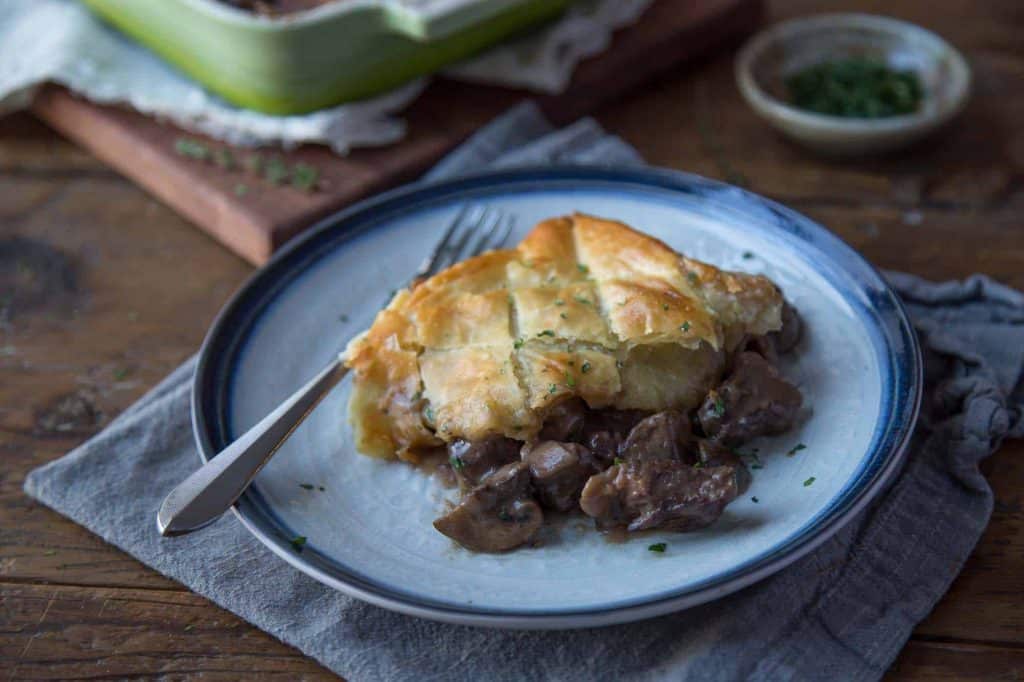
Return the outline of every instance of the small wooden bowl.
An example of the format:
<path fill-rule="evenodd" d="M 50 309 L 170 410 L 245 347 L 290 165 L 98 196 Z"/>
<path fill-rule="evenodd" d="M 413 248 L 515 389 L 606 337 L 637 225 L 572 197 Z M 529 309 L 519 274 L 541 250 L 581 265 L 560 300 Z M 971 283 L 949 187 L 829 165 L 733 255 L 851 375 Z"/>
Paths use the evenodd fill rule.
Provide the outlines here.
<path fill-rule="evenodd" d="M 735 74 L 742 95 L 755 112 L 788 137 L 813 150 L 833 155 L 854 156 L 890 151 L 920 139 L 953 118 L 964 107 L 970 90 L 971 72 L 963 56 L 939 36 L 918 26 L 894 19 L 864 14 L 825 14 L 779 23 L 754 36 L 741 50 L 736 59 Z M 830 59 L 873 58 L 892 68 L 916 72 L 925 91 L 919 109 L 912 114 L 873 119 L 841 117 L 815 113 L 797 108 L 786 101 L 785 77 L 806 68 Z"/>

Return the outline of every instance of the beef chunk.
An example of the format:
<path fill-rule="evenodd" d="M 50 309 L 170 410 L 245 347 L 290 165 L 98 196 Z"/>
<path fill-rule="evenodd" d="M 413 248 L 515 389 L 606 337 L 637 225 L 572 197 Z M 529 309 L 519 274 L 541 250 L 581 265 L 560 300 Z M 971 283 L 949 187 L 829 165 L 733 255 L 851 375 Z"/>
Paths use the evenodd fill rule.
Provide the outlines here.
<path fill-rule="evenodd" d="M 468 549 L 483 552 L 498 552 L 511 549 L 529 541 L 540 527 L 543 521 L 543 513 L 538 503 L 529 496 L 530 474 L 527 465 L 521 461 L 506 465 L 486 478 L 483 483 L 464 496 L 461 502 L 447 514 L 433 521 L 435 528 Z"/>
<path fill-rule="evenodd" d="M 539 440 L 562 441 L 560 442 L 575 441 L 582 437 L 587 413 L 586 404 L 580 399 L 564 402 L 552 408 L 546 417 L 543 427 L 538 436 Z"/>
<path fill-rule="evenodd" d="M 630 531 L 658 528 L 683 532 L 704 527 L 714 522 L 721 514 L 723 510 L 738 494 L 734 467 L 695 468 L 681 462 L 670 460 L 649 460 L 616 465 L 588 480 L 581 495 L 580 505 L 584 512 L 595 519 L 600 528 L 626 527 Z"/>
<path fill-rule="evenodd" d="M 749 488 L 751 481 L 751 474 L 741 457 L 732 450 L 720 444 L 710 440 L 703 439 L 698 442 L 698 459 L 701 466 L 711 468 L 725 466 L 733 467 L 736 472 L 738 494 L 744 494 Z"/>
<path fill-rule="evenodd" d="M 743 352 L 738 356 L 730 376 L 716 389 L 711 391 L 699 409 L 698 416 L 702 429 L 707 436 L 728 446 L 737 445 L 757 436 L 778 434 L 790 428 L 802 403 L 802 396 L 795 387 L 780 377 L 776 369 L 761 356 L 751 352 Z"/>
<path fill-rule="evenodd" d="M 689 419 L 683 412 L 668 410 L 647 417 L 635 425 L 619 449 L 619 456 L 626 461 L 643 461 L 661 459 L 694 462 L 695 443 Z"/>
<path fill-rule="evenodd" d="M 503 466 L 519 460 L 520 445 L 518 441 L 498 436 L 494 436 L 479 441 L 471 442 L 463 440 L 455 440 L 448 445 L 449 462 L 462 489 L 469 490 L 480 483 Z"/>
<path fill-rule="evenodd" d="M 563 511 L 567 511 L 576 507 L 580 493 L 588 478 L 602 469 L 593 459 L 588 449 L 580 444 L 554 441 L 542 441 L 532 446 L 523 446 L 523 459 L 529 467 L 536 496 L 543 507 Z"/>
<path fill-rule="evenodd" d="M 619 434 L 609 431 L 597 431 L 589 435 L 585 443 L 591 454 L 592 458 L 604 468 L 611 466 L 614 460 L 618 455 L 618 451 L 623 439 Z"/>
<path fill-rule="evenodd" d="M 802 321 L 796 309 L 786 301 L 782 310 L 782 326 L 780 330 L 769 335 L 772 339 L 776 350 L 780 353 L 786 353 L 792 350 L 799 342 L 802 336 L 803 328 Z"/>

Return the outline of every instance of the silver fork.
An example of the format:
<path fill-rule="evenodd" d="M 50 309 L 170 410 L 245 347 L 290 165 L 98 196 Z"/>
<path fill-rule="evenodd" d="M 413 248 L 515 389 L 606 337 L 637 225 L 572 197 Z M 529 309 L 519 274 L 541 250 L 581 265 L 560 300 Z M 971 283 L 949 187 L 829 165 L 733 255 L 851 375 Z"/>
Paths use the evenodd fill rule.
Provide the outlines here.
<path fill-rule="evenodd" d="M 177 486 L 164 500 L 157 516 L 158 529 L 162 535 L 180 535 L 196 530 L 215 520 L 230 507 L 244 491 L 258 472 L 326 394 L 344 378 L 348 372 L 343 351 L 329 364 L 270 413 Z M 487 207 L 463 207 L 409 281 L 409 286 L 463 259 L 503 245 L 514 226 L 515 219 Z"/>

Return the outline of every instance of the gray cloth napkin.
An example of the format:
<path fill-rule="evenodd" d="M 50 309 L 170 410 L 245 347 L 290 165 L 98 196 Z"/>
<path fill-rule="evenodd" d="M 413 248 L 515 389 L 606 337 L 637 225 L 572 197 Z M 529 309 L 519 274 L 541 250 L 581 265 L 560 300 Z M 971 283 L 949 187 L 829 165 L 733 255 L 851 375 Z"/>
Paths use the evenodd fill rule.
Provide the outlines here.
<path fill-rule="evenodd" d="M 977 465 L 1006 438 L 1024 436 L 1020 382 L 1024 353 L 1024 295 L 983 277 L 935 285 L 895 272 L 888 277 L 906 300 L 926 350 L 927 398 L 906 467 L 884 496 L 823 546 L 779 574 L 724 599 L 683 612 L 624 626 L 560 632 L 501 631 L 446 625 L 396 614 L 343 596 L 291 568 L 254 539 L 231 514 L 200 533 L 167 541 L 158 536 L 153 518 L 164 494 L 199 465 L 189 421 L 189 392 L 195 361 L 189 360 L 98 435 L 68 455 L 30 473 L 24 487 L 29 494 L 157 570 L 311 656 L 349 680 L 571 680 L 670 679 L 855 680 L 880 678 L 915 627 L 946 591 L 986 526 L 994 498 Z M 637 152 L 587 119 L 557 132 L 529 105 L 513 110 L 477 134 L 428 175 L 432 180 L 483 166 L 569 161 L 616 165 L 641 163 Z"/>

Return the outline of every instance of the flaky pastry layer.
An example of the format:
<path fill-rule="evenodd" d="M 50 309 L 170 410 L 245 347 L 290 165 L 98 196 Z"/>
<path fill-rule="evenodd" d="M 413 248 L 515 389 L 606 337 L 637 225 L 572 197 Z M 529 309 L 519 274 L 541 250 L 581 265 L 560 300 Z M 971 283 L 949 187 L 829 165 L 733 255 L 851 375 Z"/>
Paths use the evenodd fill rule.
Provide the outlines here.
<path fill-rule="evenodd" d="M 535 437 L 550 409 L 561 401 L 580 396 L 592 408 L 657 410 L 693 408 L 719 378 L 728 356 L 749 335 L 762 335 L 780 329 L 783 298 L 777 287 L 764 276 L 725 271 L 680 255 L 661 242 L 622 223 L 580 214 L 541 221 L 515 249 L 492 251 L 457 264 L 408 290 L 399 291 L 366 332 L 352 340 L 345 354 L 355 376 L 349 410 L 359 451 L 376 457 L 415 459 L 417 452 L 458 439 L 474 440 L 496 434 L 527 441 Z"/>

